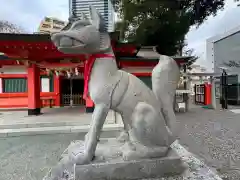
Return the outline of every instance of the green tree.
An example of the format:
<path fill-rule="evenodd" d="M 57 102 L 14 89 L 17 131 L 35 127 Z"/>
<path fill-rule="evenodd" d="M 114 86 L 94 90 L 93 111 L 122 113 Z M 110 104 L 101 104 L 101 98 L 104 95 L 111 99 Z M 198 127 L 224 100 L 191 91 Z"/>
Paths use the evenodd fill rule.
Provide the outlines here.
<path fill-rule="evenodd" d="M 224 7 L 224 0 L 170 0 L 172 1 L 166 0 L 117 0 L 116 3 L 117 8 L 123 21 L 121 29 L 122 35 L 121 37 L 129 40 L 133 40 L 140 44 L 148 46 L 151 45 L 157 45 L 157 51 L 162 54 L 173 55 L 182 50 L 183 46 L 184 46 L 185 36 L 189 30 L 192 25 L 199 25 L 210 15 L 216 15 L 217 11 Z"/>

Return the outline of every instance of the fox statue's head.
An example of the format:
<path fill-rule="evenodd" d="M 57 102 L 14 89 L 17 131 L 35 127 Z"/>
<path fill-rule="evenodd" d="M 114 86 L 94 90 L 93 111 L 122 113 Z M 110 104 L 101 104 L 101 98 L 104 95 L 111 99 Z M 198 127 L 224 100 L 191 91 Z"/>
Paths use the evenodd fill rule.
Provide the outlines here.
<path fill-rule="evenodd" d="M 54 44 L 60 52 L 67 54 L 91 54 L 108 51 L 111 47 L 111 43 L 104 18 L 103 18 L 93 6 L 90 6 L 90 20 L 82 12 L 81 17 L 78 17 L 74 14 L 70 17 L 67 25 L 59 32 L 52 34 L 51 38 Z"/>

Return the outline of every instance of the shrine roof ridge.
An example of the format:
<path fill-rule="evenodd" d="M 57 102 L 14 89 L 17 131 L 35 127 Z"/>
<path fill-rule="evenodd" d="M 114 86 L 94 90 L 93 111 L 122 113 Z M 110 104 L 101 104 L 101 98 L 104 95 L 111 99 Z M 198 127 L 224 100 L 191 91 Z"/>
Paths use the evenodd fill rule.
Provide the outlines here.
<path fill-rule="evenodd" d="M 146 59 L 151 61 L 155 61 L 158 62 L 159 60 L 160 54 L 159 56 L 153 57 L 140 56 L 130 57 L 121 57 L 120 59 L 124 61 L 127 60 L 133 60 L 142 61 L 146 61 Z M 194 57 L 192 56 L 170 56 L 177 61 L 179 60 L 186 61 L 186 62 L 190 60 L 190 59 Z"/>
<path fill-rule="evenodd" d="M 31 41 L 29 42 L 36 41 L 51 41 L 51 39 L 50 34 L 25 34 L 9 33 L 0 33 L 0 41 Z"/>

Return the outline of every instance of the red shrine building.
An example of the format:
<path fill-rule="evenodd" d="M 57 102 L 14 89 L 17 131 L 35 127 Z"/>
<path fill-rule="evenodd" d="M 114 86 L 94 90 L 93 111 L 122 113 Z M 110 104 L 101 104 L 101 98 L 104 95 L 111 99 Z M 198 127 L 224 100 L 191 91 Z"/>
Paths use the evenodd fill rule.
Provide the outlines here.
<path fill-rule="evenodd" d="M 28 108 L 28 115 L 37 115 L 41 113 L 41 108 L 46 107 L 77 106 L 86 106 L 86 112 L 93 112 L 94 103 L 89 99 L 83 100 L 84 80 L 83 73 L 85 56 L 81 55 L 69 55 L 59 52 L 52 43 L 48 34 L 4 34 L 0 34 L 0 51 L 3 55 L 0 55 L 0 108 Z M 148 56 L 147 53 L 141 53 L 141 47 L 133 44 L 129 44 L 119 43 L 116 38 L 112 35 L 112 44 L 116 59 L 119 68 L 127 71 L 135 75 L 150 87 L 151 87 L 151 72 L 154 66 L 158 63 L 159 59 L 157 55 L 153 57 Z M 189 57 L 174 57 L 178 64 L 183 65 L 188 61 Z M 144 55 L 139 56 L 139 53 Z"/>

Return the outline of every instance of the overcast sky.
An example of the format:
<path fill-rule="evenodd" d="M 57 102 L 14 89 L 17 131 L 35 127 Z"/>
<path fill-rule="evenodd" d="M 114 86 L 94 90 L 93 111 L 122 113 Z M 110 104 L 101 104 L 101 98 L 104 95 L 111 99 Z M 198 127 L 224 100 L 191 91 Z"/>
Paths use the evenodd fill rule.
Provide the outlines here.
<path fill-rule="evenodd" d="M 13 23 L 20 25 L 25 29 L 30 32 L 36 31 L 40 22 L 44 16 L 50 16 L 59 18 L 63 20 L 67 20 L 69 15 L 68 8 L 68 0 L 2 0 L 0 7 L 0 20 L 7 20 Z M 196 53 L 200 57 L 197 63 L 207 67 L 211 64 L 206 59 L 206 39 L 215 35 L 223 33 L 235 27 L 240 25 L 240 7 L 237 7 L 233 0 L 227 0 L 226 6 L 223 11 L 218 12 L 217 16 L 213 17 L 209 17 L 199 28 L 192 28 L 186 37 L 188 44 L 189 48 L 194 48 Z"/>

